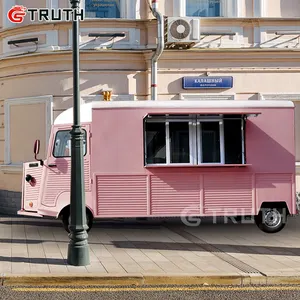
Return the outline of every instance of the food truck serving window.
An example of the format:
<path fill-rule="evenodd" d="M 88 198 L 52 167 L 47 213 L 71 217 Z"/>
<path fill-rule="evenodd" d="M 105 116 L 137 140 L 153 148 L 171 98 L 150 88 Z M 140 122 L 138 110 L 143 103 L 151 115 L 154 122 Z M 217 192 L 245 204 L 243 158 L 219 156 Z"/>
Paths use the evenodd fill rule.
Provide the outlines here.
<path fill-rule="evenodd" d="M 145 165 L 170 164 L 189 164 L 193 165 L 212 164 L 245 164 L 244 145 L 244 130 L 245 120 L 244 116 L 240 114 L 230 115 L 204 115 L 194 114 L 192 115 L 148 115 L 144 120 L 144 131 Z"/>
<path fill-rule="evenodd" d="M 70 130 L 60 130 L 56 133 L 53 151 L 53 156 L 57 158 L 66 157 L 70 157 L 71 155 L 71 137 Z M 83 140 L 83 154 L 85 157 L 86 153 L 86 132 L 87 131 L 83 130 L 84 135 Z"/>

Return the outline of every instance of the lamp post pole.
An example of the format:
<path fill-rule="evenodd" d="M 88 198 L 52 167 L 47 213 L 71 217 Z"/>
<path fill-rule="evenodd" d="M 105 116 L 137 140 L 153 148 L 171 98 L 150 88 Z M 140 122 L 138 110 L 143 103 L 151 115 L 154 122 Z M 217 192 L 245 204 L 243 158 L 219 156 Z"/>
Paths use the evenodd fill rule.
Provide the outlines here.
<path fill-rule="evenodd" d="M 84 266 L 90 264 L 88 240 L 85 199 L 85 193 L 83 165 L 83 134 L 80 122 L 80 98 L 79 75 L 79 42 L 78 44 L 79 26 L 78 13 L 80 0 L 70 0 L 71 6 L 73 10 L 72 32 L 73 44 L 73 98 L 73 124 L 71 132 L 71 188 L 70 211 L 71 220 L 69 226 L 70 233 L 69 236 L 68 254 L 67 263 L 76 266 Z"/>

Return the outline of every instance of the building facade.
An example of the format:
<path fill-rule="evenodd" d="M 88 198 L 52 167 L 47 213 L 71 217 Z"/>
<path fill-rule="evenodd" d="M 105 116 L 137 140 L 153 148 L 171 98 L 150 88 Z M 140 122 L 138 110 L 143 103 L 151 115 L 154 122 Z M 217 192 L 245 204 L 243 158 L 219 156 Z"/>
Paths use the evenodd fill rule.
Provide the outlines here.
<path fill-rule="evenodd" d="M 157 0 L 158 10 L 164 15 L 164 49 L 158 60 L 157 85 L 158 100 L 183 100 L 205 99 L 216 101 L 224 99 L 231 100 L 260 100 L 275 99 L 292 100 L 295 104 L 295 115 L 297 188 L 300 192 L 300 45 L 300 2 L 296 0 Z M 66 20 L 31 21 L 27 13 L 22 23 L 13 23 L 8 19 L 7 12 L 15 5 L 22 5 L 28 8 L 49 8 L 56 12 L 58 8 L 70 8 L 69 0 L 0 0 L 0 107 L 0 212 L 16 213 L 20 205 L 20 195 L 22 184 L 22 162 L 33 160 L 33 144 L 36 138 L 41 140 L 41 158 L 45 158 L 51 124 L 60 113 L 66 109 L 72 107 L 73 98 L 72 93 L 73 79 L 72 74 L 72 23 Z M 82 0 L 80 4 L 85 10 L 85 19 L 80 24 L 80 86 L 82 103 L 103 100 L 103 91 L 112 90 L 112 101 L 130 100 L 135 101 L 151 99 L 151 59 L 157 47 L 157 32 L 158 23 L 151 10 L 151 0 Z M 183 77 L 196 76 L 210 84 L 213 76 L 217 82 L 226 77 L 233 79 L 229 86 L 221 85 L 217 88 L 208 88 L 204 86 L 192 89 L 185 89 Z M 116 36 L 94 38 L 95 34 L 116 34 Z M 178 44 L 173 38 L 183 38 L 185 42 Z M 183 20 L 175 26 L 171 25 L 178 20 Z M 123 32 L 125 36 L 117 36 Z"/>

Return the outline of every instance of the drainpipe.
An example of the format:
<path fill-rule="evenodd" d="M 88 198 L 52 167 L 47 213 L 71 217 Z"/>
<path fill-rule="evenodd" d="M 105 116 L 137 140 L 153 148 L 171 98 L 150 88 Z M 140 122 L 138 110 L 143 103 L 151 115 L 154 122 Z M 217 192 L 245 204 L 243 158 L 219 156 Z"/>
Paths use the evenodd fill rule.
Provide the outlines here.
<path fill-rule="evenodd" d="M 158 23 L 157 32 L 157 36 L 158 42 L 156 50 L 151 59 L 151 100 L 157 100 L 157 63 L 158 59 L 161 55 L 164 49 L 164 20 L 162 15 L 158 10 L 158 0 L 152 0 L 152 13 L 156 18 Z"/>

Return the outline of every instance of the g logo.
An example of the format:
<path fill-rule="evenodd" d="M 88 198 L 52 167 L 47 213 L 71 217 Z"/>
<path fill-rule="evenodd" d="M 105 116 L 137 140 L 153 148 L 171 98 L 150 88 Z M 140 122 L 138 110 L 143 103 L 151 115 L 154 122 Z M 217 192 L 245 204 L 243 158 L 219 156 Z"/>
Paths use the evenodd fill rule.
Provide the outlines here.
<path fill-rule="evenodd" d="M 191 227 L 196 227 L 200 225 L 201 223 L 201 218 L 199 217 L 194 216 L 197 215 L 200 210 L 200 209 L 199 205 L 191 205 L 183 209 L 183 210 L 180 215 L 181 220 L 184 225 Z"/>
<path fill-rule="evenodd" d="M 15 5 L 8 11 L 7 16 L 9 20 L 13 23 L 22 23 L 26 14 L 26 10 L 27 8 L 21 5 Z"/>

